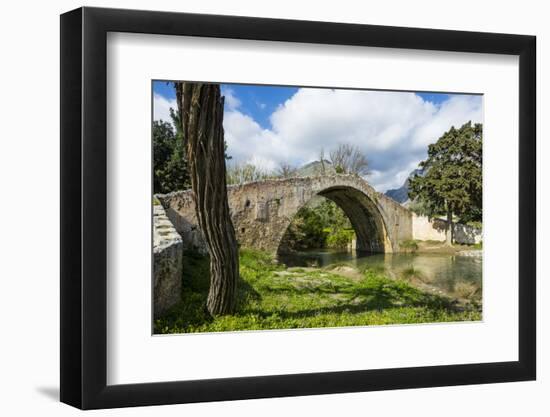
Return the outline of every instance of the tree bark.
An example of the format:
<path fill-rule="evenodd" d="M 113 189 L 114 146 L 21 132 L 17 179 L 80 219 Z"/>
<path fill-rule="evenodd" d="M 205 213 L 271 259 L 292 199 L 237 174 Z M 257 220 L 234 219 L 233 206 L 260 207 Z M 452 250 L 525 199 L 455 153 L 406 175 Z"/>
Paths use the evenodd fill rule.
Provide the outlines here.
<path fill-rule="evenodd" d="M 452 246 L 453 238 L 453 227 L 452 218 L 453 220 L 452 212 L 449 208 L 447 211 L 447 217 L 446 238 L 446 245 L 451 246 Z"/>
<path fill-rule="evenodd" d="M 184 140 L 187 145 L 187 156 L 198 223 L 204 235 L 210 255 L 210 287 L 207 300 L 207 308 L 210 314 L 214 316 L 233 313 L 235 307 L 237 282 L 239 272 L 238 249 L 233 225 L 231 219 L 227 196 L 223 122 L 223 99 L 220 93 L 220 86 L 216 84 L 183 83 L 181 98 L 177 103 L 181 110 Z"/>

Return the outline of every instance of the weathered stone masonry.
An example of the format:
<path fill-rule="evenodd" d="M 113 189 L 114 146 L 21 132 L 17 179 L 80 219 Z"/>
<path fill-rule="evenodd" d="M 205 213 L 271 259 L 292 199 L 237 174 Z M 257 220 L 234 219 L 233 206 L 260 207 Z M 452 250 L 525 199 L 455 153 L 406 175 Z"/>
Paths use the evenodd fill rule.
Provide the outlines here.
<path fill-rule="evenodd" d="M 154 264 L 153 268 L 154 310 L 154 318 L 158 317 L 180 300 L 182 280 L 182 263 L 183 243 L 181 237 L 175 229 L 170 221 L 166 216 L 165 211 L 161 205 L 154 205 L 153 210 L 153 244 Z"/>
<path fill-rule="evenodd" d="M 427 217 L 413 214 L 413 238 L 416 240 L 425 240 L 446 241 L 446 236 L 447 224 L 446 220 L 437 218 L 431 219 Z M 455 243 L 464 244 L 474 244 L 482 242 L 482 230 L 471 226 L 458 223 L 453 223 L 453 237 Z"/>
<path fill-rule="evenodd" d="M 375 191 L 366 181 L 355 175 L 323 176 L 267 180 L 228 187 L 228 198 L 233 222 L 240 245 L 276 253 L 284 233 L 299 209 L 305 205 L 313 196 L 320 195 L 334 201 L 348 216 L 357 235 L 357 249 L 375 252 L 393 252 L 399 250 L 399 242 L 413 238 L 412 223 L 412 213 L 388 197 Z M 183 239 L 183 248 L 206 251 L 203 239 L 197 225 L 191 190 L 157 196 L 165 208 L 167 215 Z"/>

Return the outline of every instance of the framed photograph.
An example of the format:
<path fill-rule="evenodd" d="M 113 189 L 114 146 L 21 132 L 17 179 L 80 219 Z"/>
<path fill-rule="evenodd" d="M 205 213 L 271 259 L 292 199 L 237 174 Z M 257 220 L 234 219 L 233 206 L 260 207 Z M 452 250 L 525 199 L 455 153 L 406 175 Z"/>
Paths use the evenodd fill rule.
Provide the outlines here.
<path fill-rule="evenodd" d="M 82 409 L 104 408 L 534 380 L 536 376 L 536 336 L 535 37 L 531 36 L 226 16 L 93 8 L 82 8 L 61 15 L 61 401 Z"/>

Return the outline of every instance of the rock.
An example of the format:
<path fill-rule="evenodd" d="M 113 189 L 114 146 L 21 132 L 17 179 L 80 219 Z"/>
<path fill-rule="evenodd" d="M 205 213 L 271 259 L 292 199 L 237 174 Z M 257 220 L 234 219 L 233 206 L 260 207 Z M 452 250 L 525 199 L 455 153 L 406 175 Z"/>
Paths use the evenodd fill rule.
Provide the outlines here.
<path fill-rule="evenodd" d="M 481 250 L 463 250 L 465 251 L 460 251 L 456 253 L 456 256 L 475 257 L 482 257 L 483 255 L 483 251 Z"/>
<path fill-rule="evenodd" d="M 385 195 L 391 198 L 397 202 L 402 204 L 406 206 L 410 205 L 410 201 L 408 197 L 410 179 L 416 175 L 423 176 L 424 174 L 423 169 L 414 169 L 409 175 L 405 181 L 402 186 L 396 189 L 390 189 L 385 192 Z"/>
<path fill-rule="evenodd" d="M 183 244 L 182 239 L 172 224 L 168 219 L 162 205 L 154 205 L 153 216 L 153 255 L 154 259 L 153 272 L 153 277 L 154 299 L 153 303 L 154 311 L 154 318 L 157 318 L 178 302 L 181 298 L 182 272 L 182 262 Z"/>
<path fill-rule="evenodd" d="M 355 280 L 362 280 L 364 277 L 364 275 L 360 273 L 357 269 L 350 266 L 344 265 L 340 265 L 342 266 L 337 266 L 329 270 L 332 272 L 332 273 L 346 277 Z"/>

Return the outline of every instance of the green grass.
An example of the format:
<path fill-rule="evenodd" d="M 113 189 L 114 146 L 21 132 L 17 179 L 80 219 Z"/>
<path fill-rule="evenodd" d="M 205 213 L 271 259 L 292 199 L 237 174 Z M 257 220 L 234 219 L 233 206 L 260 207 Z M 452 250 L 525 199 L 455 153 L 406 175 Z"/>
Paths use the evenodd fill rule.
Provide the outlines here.
<path fill-rule="evenodd" d="M 467 225 L 478 229 L 482 229 L 483 225 L 482 222 L 478 221 L 470 221 L 466 223 Z"/>
<path fill-rule="evenodd" d="M 412 266 L 403 270 L 401 273 L 402 278 L 406 280 L 413 278 L 421 278 L 423 277 L 423 273 L 417 268 L 415 268 Z"/>
<path fill-rule="evenodd" d="M 412 239 L 410 240 L 406 240 L 399 242 L 400 249 L 405 252 L 415 252 L 418 250 L 419 246 L 417 241 Z"/>
<path fill-rule="evenodd" d="M 427 239 L 429 240 L 425 240 L 421 241 L 422 243 L 430 245 L 438 245 L 445 244 L 445 241 L 437 240 Z"/>
<path fill-rule="evenodd" d="M 306 328 L 375 325 L 480 320 L 482 315 L 475 309 L 459 310 L 450 299 L 436 295 L 425 293 L 402 280 L 392 280 L 376 270 L 363 270 L 360 279 L 345 278 L 326 269 L 294 268 L 288 269 L 274 261 L 272 257 L 259 251 L 240 250 L 240 279 L 238 290 L 237 310 L 236 314 L 211 318 L 204 308 L 209 285 L 208 278 L 209 265 L 207 258 L 191 253 L 185 254 L 182 300 L 162 318 L 155 321 L 155 333 L 213 332 L 222 331 Z"/>

